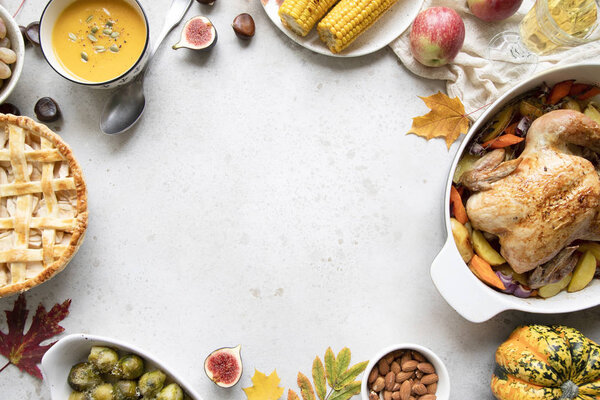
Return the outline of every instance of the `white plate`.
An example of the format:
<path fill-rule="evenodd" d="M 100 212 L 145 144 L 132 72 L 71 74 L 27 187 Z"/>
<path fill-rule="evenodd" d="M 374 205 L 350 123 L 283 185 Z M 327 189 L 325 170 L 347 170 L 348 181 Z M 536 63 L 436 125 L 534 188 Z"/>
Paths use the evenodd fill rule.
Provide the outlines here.
<path fill-rule="evenodd" d="M 342 52 L 334 55 L 319 38 L 315 26 L 306 37 L 302 37 L 295 34 L 282 25 L 278 12 L 279 6 L 283 0 L 262 0 L 263 7 L 269 17 L 277 27 L 295 42 L 308 49 L 320 54 L 337 57 L 356 57 L 372 53 L 381 49 L 398 37 L 409 27 L 421 8 L 423 0 L 400 0 L 372 26 Z"/>

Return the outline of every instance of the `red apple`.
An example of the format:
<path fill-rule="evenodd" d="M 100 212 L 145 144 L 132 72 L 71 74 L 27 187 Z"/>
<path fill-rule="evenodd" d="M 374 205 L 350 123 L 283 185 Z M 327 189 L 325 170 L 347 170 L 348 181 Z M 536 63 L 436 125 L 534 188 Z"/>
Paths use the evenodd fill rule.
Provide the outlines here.
<path fill-rule="evenodd" d="M 410 41 L 411 51 L 414 57 L 421 63 L 427 66 L 436 67 L 444 65 L 453 60 L 461 49 L 464 42 L 465 34 L 465 27 L 462 19 L 456 11 L 446 7 L 431 7 L 421 12 L 414 21 L 410 34 Z"/>
<path fill-rule="evenodd" d="M 504 20 L 515 14 L 521 5 L 523 0 L 468 0 L 468 6 L 473 14 L 480 19 L 488 22 Z"/>

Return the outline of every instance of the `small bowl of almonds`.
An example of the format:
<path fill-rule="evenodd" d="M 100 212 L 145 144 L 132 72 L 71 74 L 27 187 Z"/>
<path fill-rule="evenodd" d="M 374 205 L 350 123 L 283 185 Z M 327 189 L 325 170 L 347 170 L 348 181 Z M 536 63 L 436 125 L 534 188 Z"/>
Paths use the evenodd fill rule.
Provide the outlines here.
<path fill-rule="evenodd" d="M 422 346 L 414 344 L 400 344 L 385 348 L 373 357 L 369 363 L 363 376 L 361 392 L 362 400 L 448 400 L 450 392 L 450 382 L 447 370 L 440 358 L 430 350 Z"/>
<path fill-rule="evenodd" d="M 0 104 L 3 103 L 13 90 L 17 83 L 22 71 L 24 59 L 24 52 L 25 44 L 19 26 L 11 15 L 5 8 L 0 5 Z"/>

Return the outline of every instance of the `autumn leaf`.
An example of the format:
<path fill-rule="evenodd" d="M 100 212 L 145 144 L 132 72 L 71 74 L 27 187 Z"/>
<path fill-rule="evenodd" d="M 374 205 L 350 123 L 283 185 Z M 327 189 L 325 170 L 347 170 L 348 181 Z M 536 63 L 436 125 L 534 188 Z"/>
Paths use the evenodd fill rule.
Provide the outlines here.
<path fill-rule="evenodd" d="M 351 383 L 357 378 L 357 376 L 365 370 L 368 363 L 368 360 L 357 364 L 353 366 L 340 375 L 337 383 L 335 389 L 338 390 Z"/>
<path fill-rule="evenodd" d="M 69 313 L 70 299 L 55 305 L 47 312 L 43 305 L 39 304 L 29 329 L 24 335 L 24 330 L 29 312 L 26 308 L 26 302 L 25 295 L 21 294 L 15 302 L 12 311 L 5 310 L 7 319 L 8 331 L 7 335 L 0 331 L 0 354 L 8 358 L 9 362 L 0 371 L 4 370 L 8 365 L 13 364 L 21 370 L 39 379 L 43 379 L 41 372 L 37 366 L 48 349 L 53 346 L 56 341 L 40 347 L 40 343 L 64 331 L 59 324 Z"/>
<path fill-rule="evenodd" d="M 412 126 L 407 134 L 415 134 L 428 140 L 437 137 L 444 137 L 448 148 L 453 144 L 460 135 L 467 132 L 469 128 L 469 120 L 466 116 L 464 107 L 459 98 L 450 98 L 444 94 L 440 92 L 427 97 L 420 97 L 431 110 L 428 114 L 414 118 Z"/>
<path fill-rule="evenodd" d="M 289 389 L 288 392 L 287 400 L 300 400 L 298 396 L 293 390 Z"/>
<path fill-rule="evenodd" d="M 325 372 L 323 364 L 319 357 L 317 356 L 313 363 L 312 371 L 312 375 L 315 387 L 315 390 L 320 400 L 325 400 L 326 392 L 327 391 L 326 382 Z"/>
<path fill-rule="evenodd" d="M 303 374 L 299 372 L 298 375 L 297 379 L 297 383 L 301 391 L 301 395 L 303 400 L 315 400 L 315 394 L 313 390 L 313 388 L 309 379 Z"/>
<path fill-rule="evenodd" d="M 338 354 L 336 358 L 336 382 L 341 375 L 345 372 L 348 367 L 350 363 L 351 358 L 351 354 L 350 350 L 345 346 Z"/>
<path fill-rule="evenodd" d="M 248 400 L 277 400 L 284 394 L 284 388 L 278 386 L 281 381 L 277 374 L 276 369 L 268 376 L 261 372 L 255 369 L 255 373 L 251 380 L 252 380 L 253 386 L 243 389 L 247 396 Z M 289 392 L 288 397 L 289 399 L 290 393 Z"/>
<path fill-rule="evenodd" d="M 368 361 L 361 362 L 353 366 L 350 366 L 351 356 L 351 351 L 345 347 L 340 351 L 336 357 L 330 346 L 326 351 L 324 358 L 324 364 L 318 356 L 313 360 L 312 375 L 314 383 L 314 389 L 309 379 L 299 371 L 297 382 L 303 400 L 316 400 L 315 395 L 315 391 L 319 400 L 347 400 L 359 393 L 360 393 L 361 380 L 355 380 L 366 368 Z M 295 392 L 290 390 L 288 393 L 288 400 L 299 400 Z M 327 383 L 333 389 L 327 393 Z"/>
<path fill-rule="evenodd" d="M 336 363 L 335 356 L 330 346 L 326 351 L 324 358 L 325 364 L 326 377 L 330 387 L 334 387 L 337 378 L 336 373 Z"/>
<path fill-rule="evenodd" d="M 361 381 L 355 381 L 338 390 L 335 390 L 327 400 L 347 400 L 356 395 L 360 393 L 361 389 Z"/>

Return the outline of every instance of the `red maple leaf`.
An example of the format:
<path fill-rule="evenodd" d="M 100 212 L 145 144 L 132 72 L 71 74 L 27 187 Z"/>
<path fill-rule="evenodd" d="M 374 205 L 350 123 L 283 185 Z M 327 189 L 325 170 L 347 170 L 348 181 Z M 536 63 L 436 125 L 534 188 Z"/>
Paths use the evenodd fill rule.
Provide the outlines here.
<path fill-rule="evenodd" d="M 40 347 L 41 342 L 47 340 L 65 330 L 58 324 L 69 314 L 70 298 L 61 304 L 55 304 L 48 313 L 42 303 L 38 307 L 28 331 L 23 333 L 29 312 L 26 308 L 26 302 L 25 295 L 21 294 L 15 302 L 12 311 L 6 310 L 8 330 L 7 335 L 0 330 L 0 353 L 10 361 L 1 368 L 0 372 L 11 364 L 39 379 L 43 379 L 41 372 L 37 366 L 45 353 L 56 341 Z"/>

